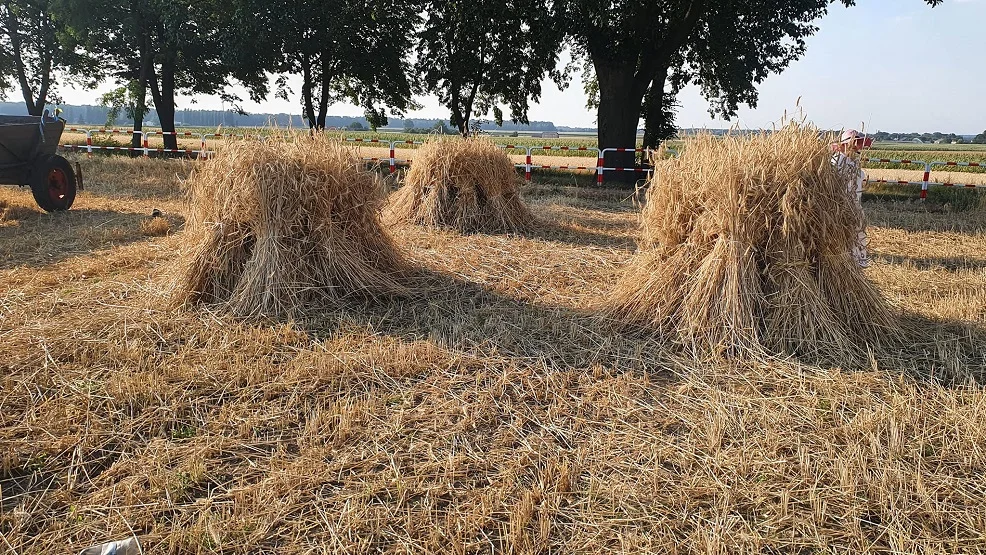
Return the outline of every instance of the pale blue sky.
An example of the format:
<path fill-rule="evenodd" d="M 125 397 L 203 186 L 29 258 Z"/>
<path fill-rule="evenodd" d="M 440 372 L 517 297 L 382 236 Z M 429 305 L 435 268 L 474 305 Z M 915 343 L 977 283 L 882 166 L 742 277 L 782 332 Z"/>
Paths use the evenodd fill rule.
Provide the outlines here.
<path fill-rule="evenodd" d="M 945 0 L 944 4 L 931 10 L 922 0 L 860 0 L 854 9 L 833 4 L 828 15 L 819 22 L 820 31 L 808 40 L 807 54 L 780 75 L 771 76 L 760 87 L 760 101 L 757 109 L 741 108 L 738 121 L 742 127 L 768 127 L 787 111 L 792 111 L 799 96 L 807 117 L 824 128 L 863 127 L 867 130 L 978 133 L 986 129 L 986 110 L 981 99 L 986 92 L 986 0 Z M 530 118 L 572 126 L 595 126 L 595 114 L 586 109 L 579 75 L 568 89 L 561 92 L 548 80 L 540 104 L 531 107 Z M 682 127 L 728 127 L 730 123 L 710 119 L 705 101 L 695 89 L 688 88 L 679 96 L 682 106 L 676 123 Z M 289 102 L 274 100 L 261 104 L 245 103 L 244 108 L 252 112 L 300 112 L 296 98 Z M 434 97 L 418 99 L 425 106 L 407 117 L 448 118 Z M 199 97 L 194 105 L 186 98 L 179 99 L 179 107 L 218 109 L 223 105 L 217 98 Z M 91 91 L 64 91 L 68 103 L 94 103 L 98 94 Z M 329 108 L 334 115 L 361 115 L 361 108 L 339 104 Z"/>

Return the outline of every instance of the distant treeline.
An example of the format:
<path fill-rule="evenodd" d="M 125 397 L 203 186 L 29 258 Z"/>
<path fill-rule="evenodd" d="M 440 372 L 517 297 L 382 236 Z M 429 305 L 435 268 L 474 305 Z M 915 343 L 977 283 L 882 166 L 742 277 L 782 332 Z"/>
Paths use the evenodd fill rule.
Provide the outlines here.
<path fill-rule="evenodd" d="M 935 132 L 933 133 L 895 133 L 879 131 L 870 135 L 875 141 L 894 141 L 911 142 L 915 139 L 919 139 L 923 142 L 928 143 L 934 143 L 938 142 L 947 143 L 956 143 L 961 144 L 969 141 L 969 137 L 948 133 Z"/>
<path fill-rule="evenodd" d="M 301 116 L 281 113 L 277 114 L 239 114 L 231 111 L 211 110 L 186 110 L 176 110 L 175 117 L 177 127 L 261 127 L 271 125 L 282 127 L 308 128 Z M 70 123 L 83 125 L 102 126 L 106 124 L 109 111 L 108 107 L 88 105 L 59 105 L 63 111 L 61 116 Z M 511 131 L 558 131 L 552 122 L 533 121 L 528 125 L 516 124 L 506 120 L 501 128 L 491 122 L 482 124 L 483 129 Z M 416 128 L 430 129 L 442 124 L 448 125 L 448 120 L 432 119 L 403 119 L 391 118 L 386 127 L 399 129 Z M 326 127 L 353 128 L 357 125 L 366 130 L 371 126 L 365 117 L 326 116 Z M 1 102 L 0 113 L 11 115 L 28 115 L 24 102 Z M 154 127 L 160 122 L 155 110 L 151 109 L 144 123 Z M 114 124 L 118 126 L 131 126 L 133 121 L 121 115 Z"/>
<path fill-rule="evenodd" d="M 978 136 L 936 132 L 932 133 L 897 133 L 878 131 L 867 136 L 878 142 L 911 142 L 918 138 L 925 143 L 951 143 L 986 142 L 986 132 Z M 679 138 L 699 134 L 708 133 L 716 136 L 733 135 L 743 136 L 763 132 L 763 130 L 735 129 L 680 129 L 678 133 Z M 822 135 L 840 135 L 843 130 L 821 130 Z"/>

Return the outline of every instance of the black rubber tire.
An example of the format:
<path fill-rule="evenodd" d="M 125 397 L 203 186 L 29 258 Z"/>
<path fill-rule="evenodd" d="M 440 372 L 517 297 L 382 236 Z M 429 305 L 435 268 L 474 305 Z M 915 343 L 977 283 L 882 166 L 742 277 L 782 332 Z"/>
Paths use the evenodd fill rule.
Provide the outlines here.
<path fill-rule="evenodd" d="M 31 172 L 30 184 L 33 195 L 38 205 L 47 212 L 61 211 L 68 210 L 72 205 L 75 199 L 77 191 L 76 177 L 71 164 L 64 158 L 58 154 L 45 157 L 36 162 Z"/>

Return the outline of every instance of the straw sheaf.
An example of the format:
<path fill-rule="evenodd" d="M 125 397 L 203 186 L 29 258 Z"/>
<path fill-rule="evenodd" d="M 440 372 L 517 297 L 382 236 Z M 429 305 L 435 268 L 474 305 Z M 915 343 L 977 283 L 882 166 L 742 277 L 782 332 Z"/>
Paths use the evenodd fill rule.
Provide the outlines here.
<path fill-rule="evenodd" d="M 608 309 L 612 315 L 644 325 L 683 342 L 699 356 L 782 353 L 841 362 L 857 361 L 866 350 L 894 340 L 900 333 L 895 316 L 850 254 L 865 219 L 845 187 L 852 176 L 842 174 L 832 163 L 830 151 L 815 129 L 791 124 L 778 132 L 747 138 L 700 136 L 687 141 L 679 158 L 657 162 L 642 212 L 641 252 L 612 292 Z"/>
<path fill-rule="evenodd" d="M 428 142 L 417 151 L 414 161 L 406 175 L 404 186 L 393 195 L 385 214 L 385 220 L 392 223 L 408 222 L 431 227 L 449 227 L 460 231 L 515 232 L 529 227 L 535 218 L 521 199 L 515 167 L 509 157 L 490 140 L 479 138 L 463 139 L 441 139 Z"/>
<path fill-rule="evenodd" d="M 179 303 L 198 302 L 224 305 L 237 315 L 291 317 L 311 302 L 336 299 L 351 294 L 398 294 L 407 291 L 400 281 L 405 272 L 404 262 L 378 220 L 383 185 L 375 174 L 365 170 L 354 152 L 335 141 L 321 137 L 298 136 L 292 142 L 280 141 L 229 143 L 189 177 L 191 208 L 186 234 L 188 240 L 177 282 L 176 299 Z"/>

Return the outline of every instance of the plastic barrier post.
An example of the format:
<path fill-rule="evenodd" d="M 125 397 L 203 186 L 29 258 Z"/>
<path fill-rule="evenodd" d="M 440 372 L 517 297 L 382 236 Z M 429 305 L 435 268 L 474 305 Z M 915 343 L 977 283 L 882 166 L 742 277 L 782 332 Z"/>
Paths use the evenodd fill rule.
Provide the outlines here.
<path fill-rule="evenodd" d="M 925 163 L 925 170 L 923 176 L 923 180 L 921 192 L 919 197 L 923 200 L 927 198 L 927 194 L 929 182 L 931 167 L 931 163 Z"/>
<path fill-rule="evenodd" d="M 87 157 L 91 158 L 93 151 L 92 134 L 92 130 L 86 130 Z"/>
<path fill-rule="evenodd" d="M 395 145 L 393 141 L 389 145 L 389 152 L 390 156 L 389 165 L 390 172 L 391 174 L 395 173 L 396 169 L 395 164 Z"/>
<path fill-rule="evenodd" d="M 603 182 L 604 153 L 603 150 L 598 150 L 597 167 L 597 184 L 601 185 Z"/>
<path fill-rule="evenodd" d="M 142 137 L 143 155 L 145 158 L 149 157 L 149 142 L 148 133 L 140 132 Z"/>
<path fill-rule="evenodd" d="M 530 183 L 531 180 L 531 170 L 532 162 L 531 147 L 528 147 L 527 150 L 526 157 L 525 180 Z"/>

